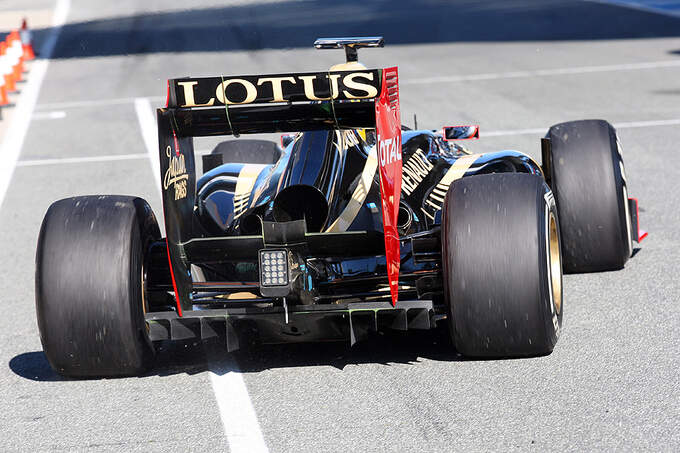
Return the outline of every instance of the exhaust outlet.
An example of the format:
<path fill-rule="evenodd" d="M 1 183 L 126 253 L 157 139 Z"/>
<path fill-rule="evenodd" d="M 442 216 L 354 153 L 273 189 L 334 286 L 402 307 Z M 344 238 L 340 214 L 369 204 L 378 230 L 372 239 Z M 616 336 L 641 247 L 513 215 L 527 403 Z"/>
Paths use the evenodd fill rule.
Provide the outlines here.
<path fill-rule="evenodd" d="M 308 232 L 320 232 L 326 221 L 328 214 L 328 203 L 324 195 L 315 187 L 307 185 L 294 185 L 285 188 L 277 194 L 274 200 L 272 213 L 275 221 L 280 222 L 284 222 L 305 219 Z"/>
<path fill-rule="evenodd" d="M 397 227 L 404 232 L 408 231 L 412 223 L 413 219 L 413 213 L 411 209 L 406 203 L 400 202 L 398 212 L 397 223 Z"/>
<path fill-rule="evenodd" d="M 244 216 L 240 222 L 241 234 L 246 235 L 258 235 L 262 234 L 262 219 L 259 215 L 255 214 L 249 214 Z"/>

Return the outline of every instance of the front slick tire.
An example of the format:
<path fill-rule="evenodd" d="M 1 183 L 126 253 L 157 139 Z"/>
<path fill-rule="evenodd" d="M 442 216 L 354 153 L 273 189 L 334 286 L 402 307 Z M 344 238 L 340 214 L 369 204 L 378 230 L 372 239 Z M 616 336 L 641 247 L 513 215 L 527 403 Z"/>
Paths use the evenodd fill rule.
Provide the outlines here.
<path fill-rule="evenodd" d="M 564 271 L 568 273 L 607 271 L 621 269 L 632 254 L 633 249 L 627 191 L 623 161 L 616 132 L 613 126 L 604 120 L 583 120 L 563 123 L 552 126 L 548 133 L 551 143 L 551 183 L 555 196 L 562 227 L 561 234 L 564 258 Z"/>
<path fill-rule="evenodd" d="M 153 357 L 153 348 L 148 338 L 143 312 L 143 277 L 145 253 L 150 243 L 160 237 L 159 229 L 151 208 L 143 199 L 123 196 L 83 196 L 56 201 L 46 213 L 39 236 L 36 259 L 36 309 L 41 341 L 49 363 L 59 374 L 69 377 L 109 377 L 140 374 L 148 365 Z"/>
<path fill-rule="evenodd" d="M 543 355 L 552 352 L 559 336 L 562 320 L 562 280 L 558 223 L 555 204 L 550 190 L 541 177 L 527 174 L 501 173 L 468 177 L 455 181 L 448 190 L 443 208 L 442 242 L 443 246 L 443 271 L 446 301 L 449 309 L 449 326 L 456 349 L 463 355 L 477 357 L 517 357 Z"/>

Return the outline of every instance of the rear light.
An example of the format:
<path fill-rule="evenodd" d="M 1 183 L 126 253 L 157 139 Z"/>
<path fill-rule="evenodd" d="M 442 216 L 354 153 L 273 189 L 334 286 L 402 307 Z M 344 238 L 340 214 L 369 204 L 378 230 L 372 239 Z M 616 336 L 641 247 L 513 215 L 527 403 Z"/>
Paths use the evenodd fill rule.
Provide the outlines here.
<path fill-rule="evenodd" d="M 286 251 L 282 250 L 260 250 L 259 255 L 260 283 L 264 287 L 279 286 L 287 286 L 289 282 L 288 269 L 288 265 Z"/>

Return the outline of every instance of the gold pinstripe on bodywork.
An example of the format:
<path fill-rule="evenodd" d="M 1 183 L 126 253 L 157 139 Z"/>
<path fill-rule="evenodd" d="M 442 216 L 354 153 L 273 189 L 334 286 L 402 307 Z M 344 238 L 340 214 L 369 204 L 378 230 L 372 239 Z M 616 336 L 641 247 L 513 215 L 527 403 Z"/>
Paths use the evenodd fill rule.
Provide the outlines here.
<path fill-rule="evenodd" d="M 337 218 L 326 230 L 326 232 L 344 232 L 353 222 L 364 203 L 373 182 L 378 167 L 377 150 L 374 145 L 370 151 L 364 168 L 359 181 L 347 205 Z"/>
<path fill-rule="evenodd" d="M 481 156 L 480 154 L 464 155 L 457 160 L 448 170 L 439 182 L 433 189 L 424 202 L 425 205 L 435 210 L 435 212 L 441 209 L 450 184 L 456 180 L 462 178 L 471 165 Z M 426 211 L 422 210 L 431 220 L 435 218 Z"/>
<path fill-rule="evenodd" d="M 256 164 L 245 164 L 242 168 L 239 173 L 234 194 L 234 218 L 237 218 L 245 212 L 250 195 L 259 174 L 268 165 Z"/>
<path fill-rule="evenodd" d="M 365 201 L 376 173 L 378 165 L 376 148 L 373 147 L 369 155 L 360 180 L 348 204 L 338 217 L 326 230 L 326 232 L 345 232 L 354 220 Z M 460 158 L 453 164 L 427 198 L 425 204 L 437 210 L 441 209 L 444 199 L 446 193 L 450 184 L 454 181 L 461 178 L 469 168 L 481 155 L 477 154 L 475 155 L 467 155 Z M 425 214 L 431 217 L 427 212 Z"/>

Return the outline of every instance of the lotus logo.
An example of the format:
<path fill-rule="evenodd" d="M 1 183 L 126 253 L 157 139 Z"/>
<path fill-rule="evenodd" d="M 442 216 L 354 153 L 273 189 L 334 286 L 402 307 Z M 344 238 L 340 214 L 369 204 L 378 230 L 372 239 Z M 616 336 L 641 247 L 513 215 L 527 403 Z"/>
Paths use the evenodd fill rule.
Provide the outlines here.
<path fill-rule="evenodd" d="M 270 102 L 313 101 L 369 99 L 379 96 L 380 78 L 377 69 L 359 72 L 342 72 L 269 76 L 260 77 L 254 76 L 241 76 L 237 78 L 207 78 L 176 81 L 178 95 L 184 101 L 179 103 L 180 107 L 203 107 L 217 104 L 232 105 Z"/>

